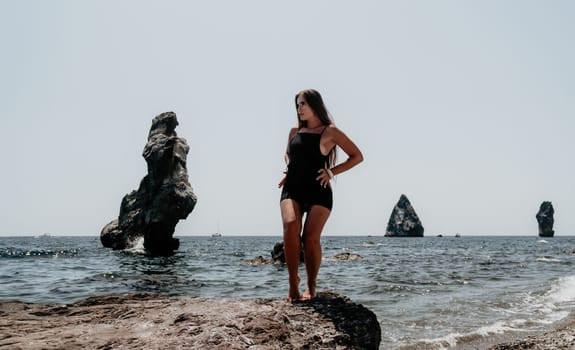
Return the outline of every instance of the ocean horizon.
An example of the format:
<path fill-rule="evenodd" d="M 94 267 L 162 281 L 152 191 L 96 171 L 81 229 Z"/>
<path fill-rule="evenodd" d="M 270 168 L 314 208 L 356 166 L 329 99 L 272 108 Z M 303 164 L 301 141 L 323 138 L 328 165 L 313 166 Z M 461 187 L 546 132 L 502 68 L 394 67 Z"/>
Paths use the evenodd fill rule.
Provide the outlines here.
<path fill-rule="evenodd" d="M 323 259 L 318 279 L 318 291 L 326 290 L 347 296 L 354 302 L 363 304 L 376 314 L 382 329 L 381 349 L 430 349 L 463 348 L 479 342 L 486 344 L 491 339 L 517 337 L 551 329 L 567 318 L 575 307 L 575 236 L 558 236 L 550 238 L 531 236 L 462 235 L 458 237 L 444 234 L 443 237 L 402 238 L 379 235 L 322 235 Z M 269 259 L 274 244 L 282 239 L 280 235 L 240 235 L 224 234 L 221 238 L 208 235 L 176 235 L 180 240 L 180 249 L 171 257 L 147 257 L 141 245 L 129 250 L 115 251 L 102 247 L 98 236 L 62 236 L 44 233 L 34 236 L 0 236 L 0 300 L 17 300 L 27 302 L 61 304 L 72 303 L 91 296 L 118 293 L 141 292 L 183 297 L 230 298 L 283 298 L 287 296 L 287 269 L 281 265 L 254 265 L 249 262 L 259 256 Z M 361 257 L 355 260 L 342 261 L 333 257 L 341 253 L 350 253 Z M 300 275 L 306 276 L 302 265 Z"/>

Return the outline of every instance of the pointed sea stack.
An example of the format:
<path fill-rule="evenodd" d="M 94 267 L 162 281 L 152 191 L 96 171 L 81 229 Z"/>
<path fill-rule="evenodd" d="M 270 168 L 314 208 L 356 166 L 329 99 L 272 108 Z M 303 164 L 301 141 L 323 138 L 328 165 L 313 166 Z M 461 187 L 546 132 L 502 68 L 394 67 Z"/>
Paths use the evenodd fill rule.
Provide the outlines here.
<path fill-rule="evenodd" d="M 393 209 L 386 230 L 385 236 L 394 237 L 423 237 L 424 233 L 424 229 L 421 222 L 407 197 L 403 193 L 398 202 Z"/>
<path fill-rule="evenodd" d="M 541 203 L 540 208 L 537 214 L 536 213 L 536 218 L 538 222 L 538 233 L 539 237 L 554 237 L 553 223 L 554 225 L 554 209 L 550 201 L 545 201 Z"/>
<path fill-rule="evenodd" d="M 147 142 L 143 151 L 143 156 L 147 163 L 147 174 L 141 181 L 137 191 L 133 191 L 125 196 L 121 203 L 119 217 L 106 225 L 101 231 L 101 241 L 104 246 L 115 249 L 129 249 L 136 238 L 144 237 L 144 246 L 150 255 L 171 255 L 179 246 L 179 240 L 172 237 L 177 223 L 180 219 L 186 219 L 189 214 L 194 209 L 197 199 L 189 182 L 186 165 L 186 160 L 189 148 L 185 139 L 177 136 L 175 129 L 178 124 L 175 112 L 167 112 L 157 116 L 153 119 Z"/>

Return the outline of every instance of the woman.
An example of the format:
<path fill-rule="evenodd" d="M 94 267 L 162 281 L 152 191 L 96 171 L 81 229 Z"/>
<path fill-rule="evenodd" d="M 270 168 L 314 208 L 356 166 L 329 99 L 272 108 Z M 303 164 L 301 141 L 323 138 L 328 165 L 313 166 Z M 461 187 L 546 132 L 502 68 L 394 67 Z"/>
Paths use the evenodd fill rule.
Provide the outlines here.
<path fill-rule="evenodd" d="M 290 130 L 285 158 L 287 163 L 287 170 L 283 179 L 279 182 L 279 187 L 283 186 L 280 204 L 283 227 L 284 250 L 289 276 L 289 288 L 288 301 L 308 300 L 316 296 L 316 281 L 322 257 L 320 235 L 332 209 L 332 194 L 330 181 L 333 177 L 346 171 L 363 161 L 362 153 L 356 145 L 339 129 L 334 125 L 319 93 L 311 88 L 298 93 L 295 98 L 299 126 Z M 300 295 L 299 286 L 300 280 L 298 270 L 302 245 L 307 277 L 307 287 L 303 296 Z M 344 162 L 336 165 L 336 145 L 349 156 Z M 303 213 L 307 214 L 303 223 Z"/>

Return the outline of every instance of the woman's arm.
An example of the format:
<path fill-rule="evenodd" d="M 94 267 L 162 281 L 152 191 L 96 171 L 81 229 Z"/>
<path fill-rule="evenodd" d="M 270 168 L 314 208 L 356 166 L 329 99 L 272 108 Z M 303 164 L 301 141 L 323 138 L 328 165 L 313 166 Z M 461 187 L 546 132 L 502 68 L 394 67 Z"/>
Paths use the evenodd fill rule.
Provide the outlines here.
<path fill-rule="evenodd" d="M 345 133 L 332 124 L 326 131 L 325 140 L 322 140 L 321 148 L 329 150 L 336 146 L 341 148 L 345 152 L 348 157 L 345 161 L 334 166 L 333 168 L 329 169 L 333 175 L 338 175 L 352 168 L 364 160 L 362 152 L 355 144 Z M 327 186 L 331 177 L 327 169 L 319 169 L 319 175 L 317 178 L 323 186 Z"/>

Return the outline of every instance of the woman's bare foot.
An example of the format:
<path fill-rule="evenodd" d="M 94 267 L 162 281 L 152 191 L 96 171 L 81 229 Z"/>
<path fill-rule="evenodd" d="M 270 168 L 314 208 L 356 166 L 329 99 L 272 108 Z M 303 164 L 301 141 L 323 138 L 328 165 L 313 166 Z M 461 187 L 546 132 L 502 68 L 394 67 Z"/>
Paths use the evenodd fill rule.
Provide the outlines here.
<path fill-rule="evenodd" d="M 314 285 L 313 288 L 310 288 L 309 285 L 306 289 L 306 290 L 303 295 L 301 300 L 310 300 L 316 297 L 316 290 Z"/>
<path fill-rule="evenodd" d="M 291 303 L 292 303 L 303 300 L 301 296 L 298 291 L 298 293 L 297 293 L 293 295 L 290 293 L 291 294 L 287 297 L 287 301 Z"/>
<path fill-rule="evenodd" d="M 287 299 L 288 302 L 294 302 L 302 300 L 299 290 L 300 279 L 299 276 L 296 276 L 294 281 L 290 280 L 289 282 L 290 286 L 289 293 Z"/>

